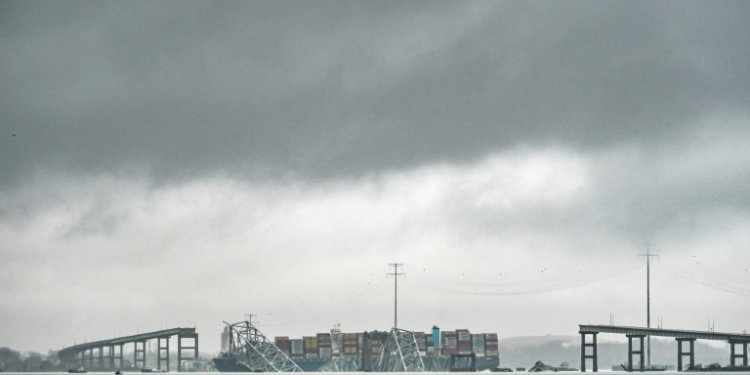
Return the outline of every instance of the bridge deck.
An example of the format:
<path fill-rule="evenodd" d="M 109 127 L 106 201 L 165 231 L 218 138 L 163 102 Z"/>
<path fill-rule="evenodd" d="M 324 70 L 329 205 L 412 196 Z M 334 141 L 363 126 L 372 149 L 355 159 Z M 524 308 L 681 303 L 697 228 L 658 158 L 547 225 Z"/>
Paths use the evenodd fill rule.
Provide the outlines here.
<path fill-rule="evenodd" d="M 72 353 L 79 352 L 90 349 L 109 346 L 154 339 L 162 337 L 169 337 L 175 335 L 189 336 L 195 334 L 195 328 L 173 328 L 169 329 L 121 337 L 116 338 L 85 343 L 76 345 L 62 349 L 59 353 L 63 355 L 67 353 Z"/>
<path fill-rule="evenodd" d="M 670 337 L 692 339 L 698 339 L 728 341 L 750 342 L 750 334 L 727 333 L 706 331 L 679 330 L 625 326 L 603 325 L 579 325 L 579 333 L 611 333 L 631 335 L 638 335 L 664 337 Z"/>

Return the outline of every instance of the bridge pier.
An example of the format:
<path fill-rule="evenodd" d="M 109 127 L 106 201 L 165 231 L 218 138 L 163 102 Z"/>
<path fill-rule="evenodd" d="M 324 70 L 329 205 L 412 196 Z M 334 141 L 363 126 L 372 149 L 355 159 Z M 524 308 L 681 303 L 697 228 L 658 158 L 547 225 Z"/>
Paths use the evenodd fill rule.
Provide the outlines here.
<path fill-rule="evenodd" d="M 114 350 L 115 346 L 113 345 L 109 345 L 107 346 L 108 350 L 108 369 L 113 369 L 115 368 L 114 359 Z"/>
<path fill-rule="evenodd" d="M 644 365 L 645 365 L 644 356 L 644 339 L 645 335 L 635 335 L 627 334 L 628 342 L 628 371 L 632 372 L 634 370 L 633 363 L 633 355 L 638 354 L 640 358 L 639 363 L 639 371 L 643 372 L 645 370 Z M 639 338 L 639 345 L 638 350 L 633 350 L 633 338 Z"/>
<path fill-rule="evenodd" d="M 198 333 L 192 333 L 188 334 L 184 333 L 178 333 L 177 343 L 178 347 L 177 353 L 178 359 L 178 372 L 181 372 L 183 370 L 182 361 L 184 359 L 198 359 Z M 193 357 L 183 358 L 183 351 L 191 349 L 193 350 Z M 187 346 L 183 343 L 183 339 L 192 339 L 192 343 L 187 343 L 187 345 L 194 345 L 192 346 Z"/>
<path fill-rule="evenodd" d="M 692 338 L 679 338 L 679 336 L 676 340 L 678 344 L 678 360 L 677 371 L 683 371 L 683 356 L 689 356 L 689 368 L 693 368 L 695 364 L 694 361 L 694 343 L 696 339 Z M 689 347 L 688 351 L 683 351 L 683 342 L 687 342 L 685 341 L 689 342 Z"/>
<path fill-rule="evenodd" d="M 99 346 L 98 349 L 98 368 L 100 369 L 104 369 L 104 348 L 103 346 Z"/>
<path fill-rule="evenodd" d="M 115 358 L 119 360 L 117 368 L 121 369 L 124 368 L 123 358 L 124 344 L 123 342 L 123 344 L 119 344 L 119 353 Z"/>
<path fill-rule="evenodd" d="M 142 341 L 134 341 L 134 367 L 137 369 L 146 368 L 146 340 Z M 140 343 L 140 348 L 138 347 Z M 139 365 L 140 362 L 140 367 Z"/>
<path fill-rule="evenodd" d="M 737 357 L 742 359 L 742 366 L 747 367 L 748 365 L 748 341 L 743 341 L 731 340 L 729 341 L 730 349 L 730 367 L 737 367 L 736 361 Z M 740 353 L 737 354 L 736 345 L 740 345 Z"/>
<path fill-rule="evenodd" d="M 592 372 L 598 372 L 597 340 L 597 332 L 586 332 L 578 331 L 581 335 L 581 371 L 586 373 L 586 359 L 592 359 Z M 591 334 L 592 338 L 592 343 L 587 343 L 586 336 Z M 587 354 L 587 347 L 591 347 L 592 349 L 591 355 Z"/>
<path fill-rule="evenodd" d="M 93 347 L 89 349 L 88 364 L 88 368 L 92 368 L 94 363 L 94 349 Z"/>
<path fill-rule="evenodd" d="M 157 368 L 161 370 L 166 370 L 167 372 L 170 370 L 169 355 L 169 344 L 170 336 L 165 337 L 157 337 L 157 345 L 158 349 L 157 354 Z M 166 362 L 166 366 L 162 366 L 162 362 Z M 162 340 L 166 343 L 163 347 Z"/>

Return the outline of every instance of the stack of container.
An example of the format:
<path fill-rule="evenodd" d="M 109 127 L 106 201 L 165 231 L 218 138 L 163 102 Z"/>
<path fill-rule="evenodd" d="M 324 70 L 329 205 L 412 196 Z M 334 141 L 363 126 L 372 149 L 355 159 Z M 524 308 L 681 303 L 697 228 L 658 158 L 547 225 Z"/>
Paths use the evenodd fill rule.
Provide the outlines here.
<path fill-rule="evenodd" d="M 426 356 L 431 357 L 435 356 L 435 349 L 433 345 L 433 335 L 431 334 L 427 334 L 425 335 L 426 347 Z"/>
<path fill-rule="evenodd" d="M 456 330 L 457 340 L 458 343 L 457 348 L 459 354 L 470 354 L 472 349 L 472 345 L 471 336 L 470 332 L 466 329 L 460 329 Z"/>
<path fill-rule="evenodd" d="M 343 349 L 342 355 L 357 355 L 360 347 L 359 342 L 359 334 L 355 333 L 342 333 L 343 341 Z"/>
<path fill-rule="evenodd" d="M 290 355 L 291 343 L 289 337 L 285 336 L 278 336 L 276 337 L 275 338 L 275 345 L 282 351 L 288 355 Z"/>
<path fill-rule="evenodd" d="M 457 341 L 457 335 L 455 331 L 442 331 L 442 354 L 444 355 L 457 354 L 458 350 Z"/>
<path fill-rule="evenodd" d="M 488 333 L 484 335 L 485 341 L 485 353 L 486 357 L 491 358 L 499 358 L 498 345 L 498 337 L 496 333 Z"/>
<path fill-rule="evenodd" d="M 370 333 L 370 341 L 371 353 L 370 351 L 371 358 L 375 359 L 377 358 L 381 348 L 385 343 L 388 338 L 388 332 L 381 332 L 375 331 Z"/>
<path fill-rule="evenodd" d="M 472 352 L 478 357 L 485 357 L 485 343 L 484 334 L 471 334 L 472 344 Z"/>
<path fill-rule="evenodd" d="M 417 346 L 419 352 L 422 356 L 426 355 L 426 334 L 423 332 L 414 332 L 414 336 Z"/>
<path fill-rule="evenodd" d="M 304 350 L 305 358 L 314 359 L 318 358 L 318 345 L 316 336 L 303 336 L 304 346 Z"/>
<path fill-rule="evenodd" d="M 318 353 L 318 358 L 325 359 L 330 359 L 332 355 L 331 338 L 330 333 L 317 333 Z"/>
<path fill-rule="evenodd" d="M 293 359 L 297 359 L 302 358 L 304 357 L 304 353 L 303 340 L 301 339 L 294 339 L 290 340 L 290 354 Z"/>

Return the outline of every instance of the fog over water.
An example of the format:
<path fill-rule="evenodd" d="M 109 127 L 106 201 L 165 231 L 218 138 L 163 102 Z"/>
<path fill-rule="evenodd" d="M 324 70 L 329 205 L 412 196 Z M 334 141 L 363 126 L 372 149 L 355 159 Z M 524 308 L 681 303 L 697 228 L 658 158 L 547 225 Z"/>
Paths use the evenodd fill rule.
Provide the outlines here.
<path fill-rule="evenodd" d="M 750 2 L 572 2 L 390 2 L 4 1 L 0 3 L 0 267 L 0 346 L 44 352 L 81 342 L 181 326 L 198 328 L 202 352 L 218 352 L 222 320 L 236 321 L 253 312 L 265 334 L 298 337 L 326 331 L 337 321 L 345 332 L 390 329 L 393 321 L 393 280 L 386 277 L 389 262 L 404 262 L 406 277 L 399 279 L 399 327 L 417 331 L 466 328 L 474 332 L 497 332 L 501 338 L 548 334 L 575 335 L 581 323 L 645 326 L 645 251 L 660 255 L 651 264 L 652 326 L 660 319 L 665 328 L 742 332 L 750 328 L 750 55 Z"/>

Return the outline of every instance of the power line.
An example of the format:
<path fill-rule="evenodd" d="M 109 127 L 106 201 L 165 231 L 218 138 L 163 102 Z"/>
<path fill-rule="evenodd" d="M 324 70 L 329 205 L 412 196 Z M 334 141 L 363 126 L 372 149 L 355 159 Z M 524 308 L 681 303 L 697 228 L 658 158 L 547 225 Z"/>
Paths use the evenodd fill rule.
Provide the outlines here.
<path fill-rule="evenodd" d="M 670 266 L 664 265 L 657 266 L 673 276 L 697 283 L 710 288 L 744 296 L 750 296 L 750 289 L 739 287 L 735 285 L 729 285 L 721 282 L 717 284 L 715 280 L 709 280 L 704 277 L 694 275 L 682 269 L 676 270 Z"/>
<path fill-rule="evenodd" d="M 470 290 L 440 287 L 429 283 L 422 283 L 413 280 L 409 281 L 409 285 L 414 285 L 420 288 L 439 293 L 444 293 L 464 295 L 491 296 L 506 296 L 519 295 L 536 294 L 557 291 L 579 287 L 612 278 L 620 276 L 633 271 L 638 267 L 632 267 L 623 269 L 619 272 L 608 272 L 601 277 L 594 279 L 590 278 L 577 280 L 571 280 L 565 283 L 558 283 L 554 285 L 528 288 L 517 288 L 503 291 L 493 290 L 485 290 L 481 291 L 477 288 Z"/>
<path fill-rule="evenodd" d="M 533 285 L 542 288 L 546 285 L 553 286 L 558 285 L 562 282 L 590 278 L 596 278 L 608 275 L 612 272 L 608 265 L 614 264 L 616 267 L 621 268 L 636 264 L 631 254 L 617 258 L 604 264 L 599 265 L 591 264 L 574 269 L 564 268 L 562 274 L 554 275 L 552 270 L 545 267 L 541 268 L 541 278 L 529 278 L 523 279 L 510 277 L 511 280 L 500 282 L 473 282 L 457 279 L 448 279 L 440 277 L 436 277 L 424 272 L 414 274 L 418 277 L 423 277 L 435 282 L 457 286 L 484 287 L 503 287 L 526 286 Z M 499 277 L 507 278 L 509 273 L 483 274 L 471 271 L 472 272 L 459 272 L 462 278 L 466 274 L 470 276 L 486 278 Z M 439 274 L 448 274 L 450 271 L 440 271 Z"/>

